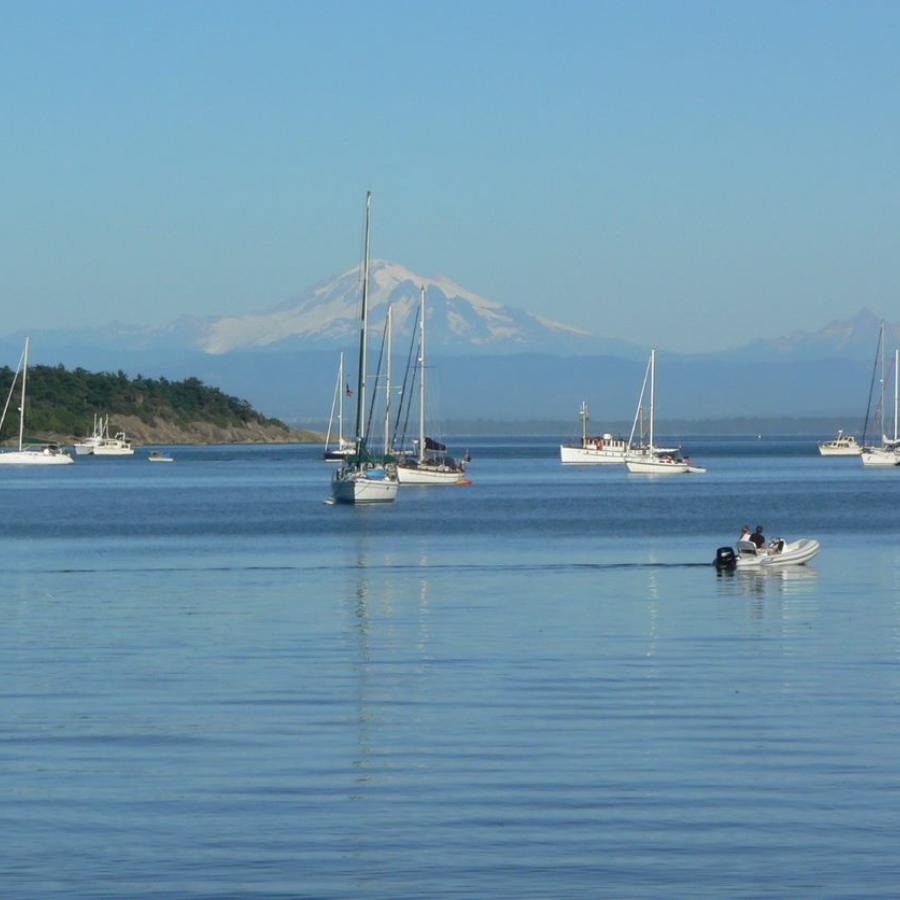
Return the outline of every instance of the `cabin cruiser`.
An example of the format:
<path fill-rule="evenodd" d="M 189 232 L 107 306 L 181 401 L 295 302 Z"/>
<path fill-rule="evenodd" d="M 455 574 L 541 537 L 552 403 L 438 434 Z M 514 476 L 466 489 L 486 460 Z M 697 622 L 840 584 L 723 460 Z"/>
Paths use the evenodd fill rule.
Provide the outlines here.
<path fill-rule="evenodd" d="M 820 455 L 825 456 L 856 456 L 861 454 L 862 450 L 854 435 L 845 435 L 843 429 L 839 429 L 835 438 L 819 443 L 818 448 Z"/>
<path fill-rule="evenodd" d="M 758 548 L 751 540 L 738 541 L 737 552 L 731 547 L 721 547 L 717 549 L 714 564 L 718 569 L 759 569 L 804 564 L 816 556 L 820 548 L 820 542 L 814 539 L 802 538 L 795 541 L 786 541 L 781 538 L 774 538 L 766 546 Z"/>
<path fill-rule="evenodd" d="M 560 456 L 562 464 L 586 464 L 623 463 L 628 449 L 628 442 L 624 437 L 616 436 L 609 432 L 605 432 L 601 435 L 589 435 L 587 429 L 588 411 L 586 402 L 582 402 L 579 414 L 581 425 L 581 438 L 580 442 L 565 443 L 560 445 Z"/>

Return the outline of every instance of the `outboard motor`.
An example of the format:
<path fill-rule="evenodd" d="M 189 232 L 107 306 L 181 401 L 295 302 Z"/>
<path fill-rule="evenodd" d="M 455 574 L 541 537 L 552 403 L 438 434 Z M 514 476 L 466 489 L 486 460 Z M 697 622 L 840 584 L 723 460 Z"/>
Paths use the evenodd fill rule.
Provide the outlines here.
<path fill-rule="evenodd" d="M 728 546 L 717 548 L 714 564 L 717 569 L 730 569 L 736 567 L 737 561 L 736 555 L 732 547 Z"/>

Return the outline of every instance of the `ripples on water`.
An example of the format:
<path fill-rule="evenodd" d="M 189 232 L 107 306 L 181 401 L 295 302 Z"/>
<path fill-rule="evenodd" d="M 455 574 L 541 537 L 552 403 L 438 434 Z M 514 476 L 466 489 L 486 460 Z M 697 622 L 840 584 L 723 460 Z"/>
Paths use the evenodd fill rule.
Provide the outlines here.
<path fill-rule="evenodd" d="M 630 477 L 620 470 L 561 469 L 550 442 L 474 443 L 471 489 L 404 489 L 395 508 L 358 509 L 323 506 L 329 471 L 310 448 L 185 449 L 174 466 L 147 466 L 140 461 L 79 461 L 73 472 L 0 472 L 6 581 L 0 677 L 5 726 L 0 737 L 3 896 L 557 897 L 893 895 L 897 889 L 900 573 L 896 517 L 900 472 L 864 472 L 855 460 L 818 460 L 807 443 L 708 442 L 691 447 L 710 475 L 658 481 Z M 779 534 L 819 536 L 824 548 L 811 567 L 761 575 L 717 575 L 709 564 L 716 546 L 732 541 L 743 521 Z"/>

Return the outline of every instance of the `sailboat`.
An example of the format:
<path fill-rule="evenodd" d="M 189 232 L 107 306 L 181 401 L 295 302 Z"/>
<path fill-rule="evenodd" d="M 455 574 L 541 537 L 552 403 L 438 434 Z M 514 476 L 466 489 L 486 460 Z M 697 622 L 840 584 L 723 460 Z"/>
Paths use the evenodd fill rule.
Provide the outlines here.
<path fill-rule="evenodd" d="M 367 192 L 366 205 L 363 273 L 360 324 L 359 357 L 354 452 L 332 476 L 332 496 L 335 503 L 361 504 L 394 502 L 399 486 L 395 465 L 389 456 L 376 457 L 370 453 L 366 445 L 365 408 L 367 351 L 368 303 L 370 244 L 371 192 Z"/>
<path fill-rule="evenodd" d="M 655 392 L 655 348 L 652 348 L 645 373 L 625 456 L 625 461 L 629 472 L 637 474 L 667 475 L 672 474 L 705 473 L 705 468 L 691 465 L 688 458 L 681 457 L 676 450 L 665 448 L 657 448 L 654 444 Z M 642 412 L 644 395 L 649 381 L 650 394 L 649 417 L 649 444 L 634 447 L 634 437 L 639 418 Z"/>
<path fill-rule="evenodd" d="M 339 462 L 354 453 L 354 446 L 352 442 L 344 438 L 343 431 L 343 401 L 345 390 L 349 395 L 349 387 L 345 387 L 344 376 L 344 353 L 340 352 L 338 374 L 333 400 L 323 456 L 324 460 L 330 462 Z M 335 446 L 331 446 L 332 429 L 335 416 L 337 410 L 337 442 Z"/>
<path fill-rule="evenodd" d="M 878 347 L 876 358 L 876 366 L 880 357 L 881 368 L 880 383 L 880 399 L 879 406 L 881 437 L 881 446 L 864 445 L 860 455 L 864 465 L 868 466 L 891 467 L 900 465 L 900 440 L 898 440 L 898 386 L 898 362 L 900 362 L 900 351 L 895 350 L 894 369 L 894 411 L 893 440 L 889 439 L 885 433 L 884 407 L 885 393 L 884 332 L 884 321 L 880 327 Z M 864 443 L 868 424 L 868 408 L 864 430 Z"/>
<path fill-rule="evenodd" d="M 21 387 L 21 404 L 19 408 L 18 450 L 0 450 L 0 464 L 23 465 L 48 465 L 71 464 L 75 460 L 69 455 L 52 444 L 24 447 L 24 434 L 28 357 L 30 338 L 26 336 L 22 357 L 13 378 L 0 421 L 1 430 L 6 417 L 20 371 L 22 376 Z"/>
<path fill-rule="evenodd" d="M 397 466 L 397 475 L 401 484 L 432 485 L 467 484 L 464 469 L 464 463 L 447 455 L 446 445 L 427 437 L 425 433 L 425 395 L 426 389 L 425 366 L 425 290 L 423 285 L 420 291 L 419 346 L 417 365 L 419 380 L 419 398 L 418 437 L 416 443 L 416 458 L 407 458 L 400 461 Z"/>
<path fill-rule="evenodd" d="M 103 418 L 95 412 L 93 416 L 93 426 L 91 435 L 80 441 L 75 442 L 74 447 L 76 455 L 92 455 L 95 449 L 99 444 L 103 438 Z"/>

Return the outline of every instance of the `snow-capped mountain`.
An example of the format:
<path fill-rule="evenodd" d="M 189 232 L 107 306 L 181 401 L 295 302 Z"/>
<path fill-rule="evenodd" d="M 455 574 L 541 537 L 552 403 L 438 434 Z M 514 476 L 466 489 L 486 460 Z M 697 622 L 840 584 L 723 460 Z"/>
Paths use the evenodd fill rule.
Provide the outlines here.
<path fill-rule="evenodd" d="M 870 359 L 874 357 L 881 318 L 868 308 L 863 308 L 850 318 L 830 322 L 815 332 L 799 331 L 786 336 L 750 342 L 731 354 L 733 358 L 752 360 L 788 359 L 803 360 L 835 358 L 849 358 Z M 900 345 L 900 324 L 885 323 L 885 346 L 890 349 Z"/>
<path fill-rule="evenodd" d="M 434 351 L 506 353 L 529 350 L 558 350 L 595 349 L 589 332 L 483 298 L 446 277 L 424 277 L 399 264 L 378 260 L 370 264 L 369 323 L 373 333 L 382 328 L 388 305 L 392 306 L 394 338 L 400 342 L 411 335 L 422 285 L 426 291 L 429 345 Z M 356 266 L 328 282 L 315 285 L 296 298 L 261 313 L 221 318 L 208 323 L 198 343 L 205 352 L 216 355 L 247 349 L 317 349 L 351 345 L 358 335 L 361 286 L 360 267 Z"/>

